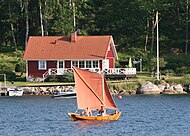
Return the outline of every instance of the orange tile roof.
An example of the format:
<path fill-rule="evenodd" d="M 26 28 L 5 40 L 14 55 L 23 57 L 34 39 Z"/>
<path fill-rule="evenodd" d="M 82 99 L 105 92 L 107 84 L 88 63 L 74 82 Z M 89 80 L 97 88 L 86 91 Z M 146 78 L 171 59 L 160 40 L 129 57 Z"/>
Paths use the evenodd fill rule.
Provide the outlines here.
<path fill-rule="evenodd" d="M 31 36 L 28 41 L 28 42 L 23 58 L 23 60 L 72 60 L 77 59 L 75 60 L 90 59 L 102 59 L 106 57 L 107 50 L 111 40 L 112 36 L 77 36 L 77 41 L 75 42 L 71 42 L 71 38 L 70 37 L 62 36 Z"/>

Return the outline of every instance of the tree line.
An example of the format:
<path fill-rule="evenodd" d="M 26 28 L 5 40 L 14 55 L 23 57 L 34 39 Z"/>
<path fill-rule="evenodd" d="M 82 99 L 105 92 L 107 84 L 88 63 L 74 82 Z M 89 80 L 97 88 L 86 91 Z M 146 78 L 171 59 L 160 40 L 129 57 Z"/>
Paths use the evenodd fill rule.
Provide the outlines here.
<path fill-rule="evenodd" d="M 164 58 L 170 61 L 170 57 L 168 58 L 163 55 L 170 53 L 176 55 L 188 55 L 189 49 L 189 17 L 189 0 L 121 0 L 45 0 L 0 0 L 0 52 L 24 50 L 29 36 L 42 36 L 65 35 L 69 36 L 71 32 L 80 29 L 82 35 L 113 35 L 114 40 L 121 59 L 125 60 L 129 57 L 135 58 L 142 58 L 149 70 L 148 65 L 150 59 L 154 56 L 156 49 L 156 19 L 155 15 L 158 10 L 159 16 L 159 29 L 160 49 Z M 124 53 L 128 52 L 127 55 Z"/>

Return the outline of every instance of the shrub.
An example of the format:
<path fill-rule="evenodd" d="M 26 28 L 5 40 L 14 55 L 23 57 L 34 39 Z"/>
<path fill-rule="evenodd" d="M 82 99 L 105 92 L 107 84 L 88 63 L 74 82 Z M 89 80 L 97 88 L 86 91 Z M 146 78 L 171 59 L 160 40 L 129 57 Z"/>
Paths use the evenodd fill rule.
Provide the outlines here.
<path fill-rule="evenodd" d="M 73 82 L 74 80 L 74 75 L 71 73 L 67 73 L 64 75 L 67 82 Z"/>
<path fill-rule="evenodd" d="M 109 83 L 108 82 L 108 86 L 110 90 L 115 90 L 119 91 L 124 90 L 128 91 L 132 90 L 136 90 L 140 85 L 136 82 L 132 82 L 130 83 L 111 83 L 113 84 Z"/>
<path fill-rule="evenodd" d="M 61 76 L 57 75 L 53 75 L 48 77 L 49 78 L 45 80 L 47 81 L 54 82 L 73 82 L 74 81 L 74 77 L 72 73 L 67 73 L 64 75 L 59 75 Z"/>
<path fill-rule="evenodd" d="M 6 75 L 6 80 L 9 81 L 14 81 L 16 78 L 16 74 L 8 69 L 2 72 Z M 4 81 L 4 76 L 0 76 L 0 81 Z"/>
<path fill-rule="evenodd" d="M 170 55 L 172 54 L 165 56 L 165 58 L 168 63 L 166 65 L 166 69 L 172 69 L 173 71 L 178 73 L 179 74 L 181 73 L 179 72 L 185 73 L 189 73 L 190 71 L 186 70 L 187 67 L 187 70 L 189 66 L 190 68 L 190 61 L 189 56 L 183 55 Z"/>
<path fill-rule="evenodd" d="M 169 79 L 165 80 L 167 83 L 172 84 L 181 84 L 181 79 Z"/>
<path fill-rule="evenodd" d="M 190 74 L 188 74 L 186 75 L 182 78 L 180 82 L 183 86 L 186 85 L 190 84 Z"/>
<path fill-rule="evenodd" d="M 176 69 L 176 74 L 180 75 L 189 74 L 190 74 L 190 67 L 182 66 L 184 67 L 180 67 Z"/>
<path fill-rule="evenodd" d="M 15 68 L 15 72 L 25 72 L 25 68 L 26 70 L 25 66 L 26 66 L 25 62 L 20 60 L 17 64 L 16 62 Z"/>
<path fill-rule="evenodd" d="M 21 72 L 22 70 L 22 69 L 19 63 L 17 63 L 15 67 L 15 72 Z"/>
<path fill-rule="evenodd" d="M 167 70 L 163 70 L 161 71 L 161 75 L 171 76 L 174 75 L 174 71 L 171 69 L 165 69 Z"/>

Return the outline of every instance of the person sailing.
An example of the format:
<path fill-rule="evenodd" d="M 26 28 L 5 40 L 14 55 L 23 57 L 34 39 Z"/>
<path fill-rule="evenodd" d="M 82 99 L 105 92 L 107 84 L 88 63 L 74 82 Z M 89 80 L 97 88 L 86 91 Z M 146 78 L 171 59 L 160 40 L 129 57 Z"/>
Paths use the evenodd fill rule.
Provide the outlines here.
<path fill-rule="evenodd" d="M 83 112 L 82 114 L 86 116 L 92 116 L 92 114 L 91 110 L 87 107 Z"/>
<path fill-rule="evenodd" d="M 106 110 L 104 106 L 102 104 L 101 106 L 101 110 L 100 108 L 99 113 L 101 116 L 105 116 L 106 114 Z"/>

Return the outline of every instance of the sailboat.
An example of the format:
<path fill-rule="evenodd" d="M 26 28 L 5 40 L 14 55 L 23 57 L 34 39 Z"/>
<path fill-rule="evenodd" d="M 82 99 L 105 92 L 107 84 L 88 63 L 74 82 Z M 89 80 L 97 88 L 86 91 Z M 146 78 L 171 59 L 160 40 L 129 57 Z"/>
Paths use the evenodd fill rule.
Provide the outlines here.
<path fill-rule="evenodd" d="M 119 112 L 117 107 L 110 92 L 109 91 L 106 81 L 103 75 L 98 73 L 92 72 L 75 67 L 73 67 L 75 83 L 76 87 L 77 101 L 78 110 L 74 113 L 68 113 L 69 117 L 73 120 L 71 121 L 82 120 L 97 120 L 101 121 L 112 120 L 118 120 L 121 114 L 121 112 Z M 104 115 L 102 115 L 96 114 L 96 112 L 101 110 L 102 107 L 106 108 L 105 109 L 110 111 L 111 109 L 111 113 L 107 113 Z M 89 109 L 93 112 L 92 113 L 91 115 L 82 115 L 84 114 L 77 111 L 84 111 L 85 109 Z"/>

